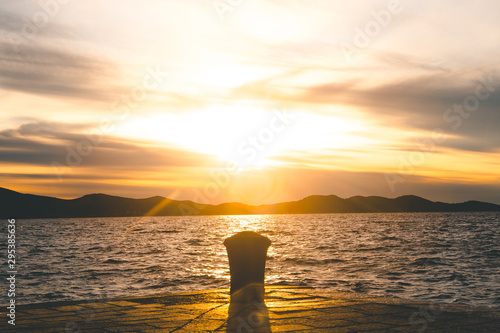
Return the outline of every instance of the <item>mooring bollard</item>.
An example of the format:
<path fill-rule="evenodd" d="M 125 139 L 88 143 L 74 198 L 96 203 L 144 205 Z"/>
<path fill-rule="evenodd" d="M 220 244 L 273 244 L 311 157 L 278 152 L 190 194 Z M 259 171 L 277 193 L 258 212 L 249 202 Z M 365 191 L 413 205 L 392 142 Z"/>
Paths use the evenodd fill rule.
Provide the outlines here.
<path fill-rule="evenodd" d="M 230 292 L 232 301 L 243 302 L 250 302 L 254 301 L 263 302 L 264 298 L 264 275 L 267 250 L 271 243 L 268 238 L 252 231 L 245 231 L 236 234 L 226 239 L 224 243 L 228 253 L 231 279 L 231 285 Z"/>

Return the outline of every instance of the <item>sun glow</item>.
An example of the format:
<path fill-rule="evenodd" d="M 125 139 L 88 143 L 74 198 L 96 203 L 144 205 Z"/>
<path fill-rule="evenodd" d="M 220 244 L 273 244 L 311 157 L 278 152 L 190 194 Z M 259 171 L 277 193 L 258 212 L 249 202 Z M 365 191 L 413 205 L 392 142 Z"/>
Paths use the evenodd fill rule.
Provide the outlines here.
<path fill-rule="evenodd" d="M 251 66 L 233 65 L 224 64 L 203 69 L 193 72 L 193 79 L 202 84 L 210 86 L 223 87 L 227 88 L 234 87 L 262 78 L 263 71 Z"/>
<path fill-rule="evenodd" d="M 138 139 L 154 141 L 163 144 L 167 144 L 214 156 L 222 161 L 230 161 L 245 167 L 261 167 L 274 163 L 270 157 L 285 154 L 290 151 L 332 148 L 340 148 L 344 149 L 362 143 L 362 138 L 358 137 L 364 126 L 362 122 L 350 119 L 296 111 L 273 109 L 269 110 L 253 106 L 231 106 L 215 105 L 203 111 L 179 114 L 167 113 L 156 114 L 148 117 L 135 119 L 118 127 L 117 132 L 121 135 Z"/>

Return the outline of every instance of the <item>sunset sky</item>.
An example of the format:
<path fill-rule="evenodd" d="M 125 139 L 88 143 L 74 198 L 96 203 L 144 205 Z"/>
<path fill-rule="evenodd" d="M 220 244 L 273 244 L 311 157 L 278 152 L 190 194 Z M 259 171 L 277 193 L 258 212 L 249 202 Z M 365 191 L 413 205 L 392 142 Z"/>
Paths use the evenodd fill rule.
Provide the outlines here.
<path fill-rule="evenodd" d="M 477 200 L 500 203 L 500 1 L 403 1 L 254 0 L 84 1 L 0 1 L 0 186 L 21 192 L 72 199 L 93 192 L 138 198 L 160 195 L 173 199 L 212 203 L 235 201 L 256 204 L 296 200 L 315 194 L 334 194 L 341 197 L 377 195 L 391 197 L 412 193 L 433 200 L 452 202 Z"/>

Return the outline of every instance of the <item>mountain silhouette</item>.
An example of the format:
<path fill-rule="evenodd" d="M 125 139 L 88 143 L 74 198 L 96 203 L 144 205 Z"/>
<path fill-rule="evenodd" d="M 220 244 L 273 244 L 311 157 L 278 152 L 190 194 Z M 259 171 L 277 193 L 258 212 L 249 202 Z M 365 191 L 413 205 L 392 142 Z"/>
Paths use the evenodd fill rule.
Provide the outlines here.
<path fill-rule="evenodd" d="M 325 213 L 369 213 L 410 212 L 449 212 L 500 211 L 500 205 L 476 201 L 469 201 L 461 203 L 452 203 L 436 202 L 412 195 L 401 196 L 393 199 L 376 196 L 356 196 L 344 199 L 334 195 L 323 196 L 319 195 L 310 196 L 298 201 L 264 205 L 249 205 L 241 203 L 227 203 L 216 205 L 201 204 L 190 201 L 178 201 L 158 196 L 142 199 L 136 199 L 100 194 L 90 194 L 74 199 L 62 199 L 51 197 L 20 193 L 0 187 L 0 201 L 2 205 L 0 212 L 0 218 L 52 218 L 154 216 L 193 215 L 235 215 L 258 214 L 302 214 Z"/>

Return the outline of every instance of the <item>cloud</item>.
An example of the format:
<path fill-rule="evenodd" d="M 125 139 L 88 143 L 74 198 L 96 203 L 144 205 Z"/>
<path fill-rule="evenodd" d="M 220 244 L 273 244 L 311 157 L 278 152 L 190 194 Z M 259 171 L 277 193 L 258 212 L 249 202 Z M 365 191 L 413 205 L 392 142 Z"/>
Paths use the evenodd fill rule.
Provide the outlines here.
<path fill-rule="evenodd" d="M 11 12 L 2 12 L 0 16 L 0 87 L 7 90 L 11 90 L 40 95 L 109 101 L 116 100 L 121 87 L 110 85 L 111 79 L 116 78 L 118 74 L 117 67 L 98 54 L 90 55 L 89 49 L 82 48 L 78 43 L 82 41 L 72 34 L 68 33 L 71 29 L 53 22 L 40 29 L 36 34 L 25 34 L 24 29 L 28 21 L 24 20 L 22 15 Z"/>
<path fill-rule="evenodd" d="M 67 124 L 41 121 L 21 125 L 17 128 L 0 131 L 0 161 L 10 163 L 51 166 L 54 162 L 63 166 L 75 166 L 100 168 L 109 167 L 119 167 L 123 169 L 139 170 L 143 171 L 167 167 L 200 167 L 208 164 L 210 159 L 206 155 L 167 147 L 160 147 L 149 142 L 140 142 L 127 140 L 122 138 L 92 134 L 82 134 L 82 130 L 88 130 L 95 127 L 91 124 Z"/>
<path fill-rule="evenodd" d="M 431 75 L 388 83 L 369 88 L 360 88 L 351 84 L 342 86 L 338 83 L 316 86 L 309 89 L 299 99 L 306 101 L 325 103 L 337 103 L 360 107 L 373 119 L 379 119 L 379 123 L 394 127 L 422 130 L 431 132 L 438 128 L 459 139 L 447 141 L 443 145 L 457 149 L 483 152 L 497 150 L 500 145 L 500 132 L 493 130 L 500 127 L 500 80 L 492 73 L 478 73 L 475 79 L 467 80 L 457 75 L 449 74 Z M 476 97 L 478 93 L 486 98 L 480 99 Z"/>
<path fill-rule="evenodd" d="M 23 46 L 19 52 L 12 50 L 6 42 L 0 42 L 0 85 L 3 89 L 12 90 L 33 94 L 107 101 L 114 100 L 120 91 L 119 87 L 108 87 L 103 90 L 102 79 L 108 79 L 113 67 L 111 64 L 82 55 L 75 54 L 70 51 L 49 49 L 42 45 L 31 44 Z"/>
<path fill-rule="evenodd" d="M 322 108 L 326 109 L 330 106 L 354 108 L 359 111 L 376 126 L 381 126 L 385 128 L 406 129 L 417 132 L 425 131 L 430 134 L 436 129 L 440 129 L 456 139 L 445 141 L 441 146 L 468 151 L 486 152 L 499 150 L 500 142 L 500 133 L 494 129 L 500 127 L 500 72 L 494 68 L 487 70 L 467 70 L 447 71 L 438 66 L 436 70 L 420 71 L 418 75 L 405 74 L 398 78 L 391 76 L 384 79 L 380 77 L 385 67 L 372 71 L 374 78 L 380 78 L 380 83 L 375 83 L 373 78 L 363 79 L 355 77 L 357 70 L 353 70 L 353 76 L 316 85 L 305 86 L 274 84 L 273 80 L 278 78 L 282 79 L 284 75 L 240 86 L 233 90 L 233 96 L 240 98 L 256 98 L 270 95 L 274 101 L 288 106 L 292 109 L 298 105 L 309 108 L 310 112 L 321 112 Z M 418 68 L 424 64 L 410 57 L 405 60 L 401 54 L 396 56 L 402 59 L 393 65 L 403 71 Z M 290 76 L 308 69 L 291 72 Z M 362 70 L 366 76 L 366 68 Z M 386 71 L 393 70 L 387 67 Z"/>

